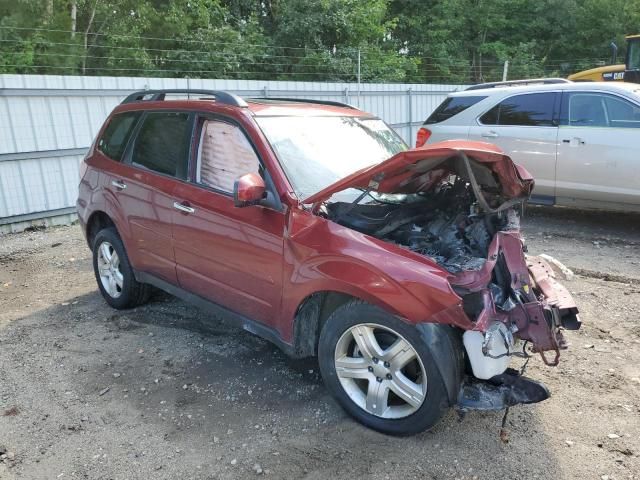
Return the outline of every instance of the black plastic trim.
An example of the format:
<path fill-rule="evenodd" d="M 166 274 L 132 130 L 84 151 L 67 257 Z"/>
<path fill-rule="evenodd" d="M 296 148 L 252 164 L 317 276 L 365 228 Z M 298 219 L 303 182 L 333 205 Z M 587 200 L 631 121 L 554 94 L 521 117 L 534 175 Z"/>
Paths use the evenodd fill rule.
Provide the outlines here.
<path fill-rule="evenodd" d="M 135 92 L 126 97 L 120 104 L 125 104 L 143 101 L 164 101 L 166 94 L 187 94 L 210 95 L 215 98 L 216 103 L 229 105 L 242 108 L 248 107 L 248 104 L 240 97 L 234 94 L 224 91 L 189 89 L 168 89 L 166 90 L 144 90 Z"/>
<path fill-rule="evenodd" d="M 306 103 L 323 105 L 343 107 L 358 110 L 358 108 L 352 105 L 346 103 L 335 101 L 326 100 L 310 99 L 297 98 L 285 97 L 253 97 L 248 99 L 249 101 L 264 102 L 276 101 L 296 103 Z"/>
<path fill-rule="evenodd" d="M 276 330 L 216 303 L 210 301 L 159 278 L 151 274 L 145 272 L 134 270 L 135 279 L 139 282 L 149 284 L 198 307 L 204 310 L 223 317 L 228 320 L 236 324 L 245 330 L 258 336 L 272 343 L 281 349 L 290 357 L 297 358 L 296 352 L 294 346 L 284 341 Z"/>
<path fill-rule="evenodd" d="M 460 333 L 452 327 L 448 325 L 431 323 L 423 323 L 416 326 L 435 359 L 454 359 L 454 362 L 436 361 L 435 363 L 445 386 L 450 406 L 455 405 L 458 401 L 458 397 L 463 380 L 462 376 L 464 368 L 464 361 L 462 339 Z M 440 335 L 436 330 L 446 331 L 446 335 Z"/>
<path fill-rule="evenodd" d="M 473 85 L 465 89 L 466 91 L 473 90 L 477 90 L 491 88 L 496 88 L 510 86 L 524 86 L 528 85 L 551 84 L 559 84 L 572 83 L 570 80 L 561 78 L 540 78 L 538 79 L 529 79 L 509 81 L 484 83 Z"/>

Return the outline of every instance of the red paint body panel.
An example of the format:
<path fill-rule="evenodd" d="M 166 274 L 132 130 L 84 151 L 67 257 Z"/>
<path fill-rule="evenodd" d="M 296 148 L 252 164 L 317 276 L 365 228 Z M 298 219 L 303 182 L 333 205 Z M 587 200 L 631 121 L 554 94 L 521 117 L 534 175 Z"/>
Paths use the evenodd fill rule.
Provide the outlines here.
<path fill-rule="evenodd" d="M 331 291 L 345 293 L 377 305 L 402 317 L 411 323 L 421 323 L 443 310 L 461 303 L 461 299 L 454 293 L 447 279 L 450 275 L 431 260 L 423 256 L 344 227 L 300 209 L 293 209 L 289 218 L 285 246 L 284 286 L 280 332 L 290 331 L 290 323 L 301 300 L 317 291 Z M 462 328 L 473 328 L 467 317 L 456 322 Z"/>
<path fill-rule="evenodd" d="M 178 282 L 180 287 L 268 325 L 278 316 L 282 294 L 283 241 L 285 214 L 259 206 L 235 208 L 232 196 L 215 192 L 199 186 L 182 183 L 176 187 L 174 194 L 177 201 L 186 201 L 196 211 L 190 215 L 173 210 L 173 246 L 175 253 Z"/>

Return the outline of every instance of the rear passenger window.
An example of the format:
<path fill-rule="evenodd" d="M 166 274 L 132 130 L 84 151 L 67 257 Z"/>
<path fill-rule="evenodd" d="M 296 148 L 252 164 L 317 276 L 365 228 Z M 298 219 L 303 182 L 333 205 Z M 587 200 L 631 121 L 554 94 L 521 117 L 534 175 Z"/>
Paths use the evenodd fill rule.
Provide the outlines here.
<path fill-rule="evenodd" d="M 183 179 L 187 179 L 189 145 L 191 136 L 189 113 L 163 112 L 153 112 L 146 115 L 136 139 L 131 159 L 133 164 L 141 166 L 153 171 Z"/>
<path fill-rule="evenodd" d="M 435 124 L 446 120 L 460 113 L 484 99 L 488 97 L 485 96 L 461 96 L 457 97 L 449 97 L 442 102 L 423 124 Z"/>
<path fill-rule="evenodd" d="M 199 149 L 196 181 L 209 187 L 232 194 L 235 180 L 248 173 L 259 173 L 259 159 L 248 139 L 238 127 L 222 121 L 208 120 L 203 125 Z"/>
<path fill-rule="evenodd" d="M 516 95 L 501 102 L 486 113 L 480 118 L 480 122 L 485 125 L 537 126 L 554 126 L 553 120 L 554 106 L 556 95 L 555 93 L 538 93 L 532 94 Z"/>
<path fill-rule="evenodd" d="M 127 112 L 114 115 L 111 119 L 98 143 L 98 149 L 105 155 L 113 160 L 120 161 L 130 137 L 134 126 L 136 125 L 137 121 L 140 116 L 140 112 Z"/>

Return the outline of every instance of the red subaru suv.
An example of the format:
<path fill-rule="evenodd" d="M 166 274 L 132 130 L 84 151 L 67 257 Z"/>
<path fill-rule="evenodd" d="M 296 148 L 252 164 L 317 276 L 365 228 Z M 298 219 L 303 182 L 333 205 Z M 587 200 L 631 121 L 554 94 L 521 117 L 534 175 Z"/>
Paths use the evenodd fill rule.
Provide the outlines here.
<path fill-rule="evenodd" d="M 380 119 L 347 105 L 331 102 L 285 99 L 244 99 L 224 91 L 136 91 L 112 112 L 84 160 L 77 207 L 79 218 L 91 250 L 98 287 L 108 304 L 122 310 L 145 302 L 152 286 L 238 321 L 247 330 L 268 339 L 294 357 L 317 356 L 326 387 L 352 416 L 373 429 L 392 434 L 411 434 L 433 426 L 448 408 L 489 410 L 545 400 L 550 394 L 544 386 L 508 366 L 512 358 L 539 353 L 546 364 L 556 365 L 565 343 L 561 331 L 581 326 L 574 301 L 543 259 L 528 256 L 519 232 L 518 207 L 528 199 L 534 183 L 530 175 L 492 144 L 454 140 L 412 150 Z"/>

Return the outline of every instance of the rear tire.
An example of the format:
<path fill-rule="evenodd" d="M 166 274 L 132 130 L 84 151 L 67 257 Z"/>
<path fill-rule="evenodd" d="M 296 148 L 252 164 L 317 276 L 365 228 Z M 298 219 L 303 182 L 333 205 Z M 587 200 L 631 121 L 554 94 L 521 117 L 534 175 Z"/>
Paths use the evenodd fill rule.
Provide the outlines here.
<path fill-rule="evenodd" d="M 122 242 L 115 228 L 111 227 L 100 230 L 96 235 L 93 244 L 93 265 L 97 283 L 102 295 L 109 305 L 117 309 L 127 309 L 143 304 L 148 300 L 150 292 L 150 286 L 137 281 Z"/>
<path fill-rule="evenodd" d="M 450 362 L 455 366 L 458 359 L 436 357 L 417 328 L 375 306 L 358 301 L 352 301 L 337 308 L 328 319 L 322 329 L 318 347 L 318 357 L 321 373 L 327 388 L 346 411 L 358 421 L 375 430 L 392 435 L 411 435 L 428 429 L 435 425 L 448 409 L 450 405 L 444 380 L 436 362 Z M 433 335 L 447 337 L 446 327 L 431 329 Z"/>

